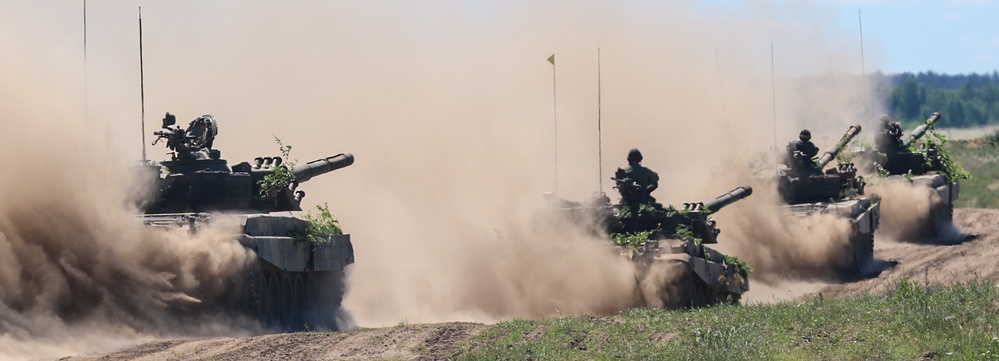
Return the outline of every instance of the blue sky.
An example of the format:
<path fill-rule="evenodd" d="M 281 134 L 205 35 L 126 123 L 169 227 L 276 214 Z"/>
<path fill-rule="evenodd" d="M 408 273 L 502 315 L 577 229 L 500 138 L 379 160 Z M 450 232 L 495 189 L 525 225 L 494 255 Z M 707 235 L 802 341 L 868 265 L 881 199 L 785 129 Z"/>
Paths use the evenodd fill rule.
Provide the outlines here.
<path fill-rule="evenodd" d="M 999 68 L 999 2 L 986 0 L 900 1 L 859 1 L 837 1 L 824 4 L 836 9 L 837 22 L 841 27 L 857 29 L 859 43 L 858 8 L 862 16 L 865 53 L 871 49 L 879 49 L 884 72 L 917 71 L 931 70 L 946 73 L 991 72 Z M 873 70 L 868 62 L 868 72 Z"/>

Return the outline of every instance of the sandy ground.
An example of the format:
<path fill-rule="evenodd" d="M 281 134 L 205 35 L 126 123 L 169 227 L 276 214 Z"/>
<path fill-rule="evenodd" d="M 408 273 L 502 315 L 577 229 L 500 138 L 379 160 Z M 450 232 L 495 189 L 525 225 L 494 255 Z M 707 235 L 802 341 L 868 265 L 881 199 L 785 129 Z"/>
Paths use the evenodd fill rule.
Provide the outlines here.
<path fill-rule="evenodd" d="M 158 341 L 140 345 L 105 355 L 89 355 L 66 358 L 61 360 L 83 361 L 104 360 L 191 360 L 195 359 L 218 360 L 286 360 L 439 359 L 449 354 L 457 342 L 466 340 L 478 333 L 485 325 L 470 323 L 444 323 L 440 324 L 418 324 L 343 332 L 310 332 L 268 335 L 244 338 L 216 338 Z M 999 209 L 956 209 L 955 214 L 955 225 L 967 238 L 958 244 L 922 244 L 877 242 L 875 252 L 880 272 L 876 276 L 852 282 L 830 284 L 810 282 L 791 282 L 777 286 L 762 287 L 761 292 L 772 292 L 772 300 L 779 301 L 804 297 L 820 292 L 825 296 L 845 296 L 867 292 L 878 293 L 890 289 L 902 278 L 929 284 L 950 284 L 975 280 L 999 281 Z"/>
<path fill-rule="evenodd" d="M 999 281 L 999 209 L 956 209 L 954 217 L 956 226 L 965 237 L 965 241 L 954 244 L 927 244 L 875 242 L 875 256 L 882 265 L 882 272 L 876 277 L 849 283 L 830 285 L 821 290 L 826 296 L 838 296 L 869 292 L 875 293 L 890 288 L 901 279 L 930 284 L 951 284 L 975 280 Z"/>

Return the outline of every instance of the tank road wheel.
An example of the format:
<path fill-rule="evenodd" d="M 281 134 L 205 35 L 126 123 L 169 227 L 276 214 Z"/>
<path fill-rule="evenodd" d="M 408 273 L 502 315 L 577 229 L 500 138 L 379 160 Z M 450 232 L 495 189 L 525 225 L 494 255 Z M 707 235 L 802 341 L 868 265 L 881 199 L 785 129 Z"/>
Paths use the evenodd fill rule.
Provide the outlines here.
<path fill-rule="evenodd" d="M 307 321 L 310 330 L 337 330 L 337 320 L 344 316 L 339 309 L 345 290 L 343 271 L 335 272 L 309 272 L 303 275 L 304 283 L 304 300 L 298 304 L 303 307 L 303 319 Z"/>
<path fill-rule="evenodd" d="M 953 204 L 944 204 L 943 203 L 935 205 L 931 211 L 933 229 L 930 235 L 938 240 L 945 241 L 950 241 L 944 237 L 950 236 L 946 233 L 948 229 L 952 228 L 953 220 Z"/>
<path fill-rule="evenodd" d="M 280 325 L 281 318 L 280 313 L 281 301 L 281 294 L 280 283 L 277 274 L 271 274 L 267 277 L 269 279 L 267 288 L 268 296 L 268 307 L 266 311 L 267 327 L 275 327 Z"/>
<path fill-rule="evenodd" d="M 706 305 L 713 296 L 710 288 L 702 282 L 695 272 L 691 268 L 687 262 L 669 262 L 664 271 L 667 275 L 665 282 L 659 295 L 661 298 L 662 306 L 667 309 L 673 309 L 694 308 Z"/>
<path fill-rule="evenodd" d="M 293 295 L 293 284 L 289 275 L 284 273 L 280 278 L 280 318 L 279 323 L 283 331 L 289 331 L 293 323 L 293 307 L 294 302 Z"/>
<path fill-rule="evenodd" d="M 317 306 L 316 302 L 317 298 L 317 292 L 316 288 L 318 284 L 314 273 L 308 273 L 303 277 L 305 280 L 305 314 L 309 315 L 313 314 L 316 310 Z"/>
<path fill-rule="evenodd" d="M 260 322 L 266 326 L 271 322 L 269 319 L 269 310 L 271 301 L 269 292 L 267 275 L 265 273 L 261 272 L 256 281 L 257 283 L 257 302 L 256 313 Z"/>
<path fill-rule="evenodd" d="M 291 314 L 290 321 L 292 322 L 291 329 L 297 331 L 303 330 L 305 326 L 306 296 L 306 291 L 304 278 L 301 273 L 296 273 L 293 277 L 293 293 Z"/>
<path fill-rule="evenodd" d="M 723 298 L 724 303 L 728 304 L 729 305 L 738 305 L 740 304 L 741 296 L 743 295 L 736 293 L 728 292 L 724 292 L 722 296 Z"/>
<path fill-rule="evenodd" d="M 865 275 L 865 268 L 873 259 L 874 238 L 872 233 L 869 235 L 861 234 L 857 236 L 857 240 L 853 246 L 854 255 L 851 269 L 862 277 Z"/>

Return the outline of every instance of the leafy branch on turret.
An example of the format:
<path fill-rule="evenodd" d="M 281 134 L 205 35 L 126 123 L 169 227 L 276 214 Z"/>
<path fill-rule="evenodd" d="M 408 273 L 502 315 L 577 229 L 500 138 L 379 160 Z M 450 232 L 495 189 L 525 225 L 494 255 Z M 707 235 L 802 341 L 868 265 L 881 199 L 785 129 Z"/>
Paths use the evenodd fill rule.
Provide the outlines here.
<path fill-rule="evenodd" d="M 615 245 L 636 248 L 643 248 L 649 240 L 649 235 L 652 233 L 648 231 L 641 231 L 638 232 L 612 233 L 609 235 Z"/>
<path fill-rule="evenodd" d="M 926 147 L 931 148 L 935 148 L 938 153 L 939 160 L 942 164 L 942 172 L 949 182 L 954 182 L 961 179 L 968 179 L 972 177 L 963 167 L 955 162 L 952 158 L 949 147 L 945 146 L 950 140 L 943 134 L 933 132 L 931 137 L 924 138 Z"/>
<path fill-rule="evenodd" d="M 275 193 L 288 186 L 296 180 L 293 170 L 295 166 L 295 162 L 289 160 L 290 153 L 292 146 L 286 145 L 274 134 L 274 141 L 279 145 L 279 149 L 282 155 L 282 160 L 281 164 L 274 168 L 273 172 L 267 175 L 259 181 L 260 191 L 260 195 L 265 196 L 269 194 Z"/>

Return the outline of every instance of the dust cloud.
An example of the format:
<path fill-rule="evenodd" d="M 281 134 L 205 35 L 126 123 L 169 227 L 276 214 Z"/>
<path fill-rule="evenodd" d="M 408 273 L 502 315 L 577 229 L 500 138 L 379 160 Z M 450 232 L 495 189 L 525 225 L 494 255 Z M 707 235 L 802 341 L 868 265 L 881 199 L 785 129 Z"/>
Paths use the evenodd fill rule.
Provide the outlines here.
<path fill-rule="evenodd" d="M 935 203 L 940 203 L 939 196 L 935 195 L 932 188 L 915 184 L 903 178 L 898 179 L 878 179 L 877 183 L 868 188 L 868 193 L 879 195 L 882 199 L 881 206 L 882 216 L 878 231 L 878 236 L 886 240 L 900 242 L 918 241 L 931 236 L 928 232 L 932 232 L 932 210 Z"/>
<path fill-rule="evenodd" d="M 21 84 L 15 89 L 5 82 L 0 96 L 0 115 L 5 129 L 0 134 L 0 161 L 6 169 L 0 173 L 0 360 L 51 358 L 85 352 L 106 351 L 152 338 L 245 334 L 257 331 L 253 322 L 226 310 L 235 308 L 232 290 L 241 285 L 241 276 L 255 257 L 238 243 L 238 225 L 231 220 L 219 220 L 193 236 L 185 230 L 155 230 L 143 226 L 129 200 L 136 188 L 127 164 L 86 136 L 97 136 L 51 126 L 51 119 L 39 117 L 39 113 L 74 118 L 70 113 L 59 114 L 59 103 L 35 102 L 21 93 L 34 91 L 32 84 Z M 0 66 L 4 73 L 17 68 Z"/>
<path fill-rule="evenodd" d="M 952 222 L 934 220 L 934 213 L 947 211 L 939 195 L 929 186 L 908 180 L 904 177 L 896 177 L 887 179 L 877 179 L 875 183 L 868 187 L 867 192 L 881 197 L 881 221 L 878 231 L 879 240 L 891 242 L 924 243 L 949 243 L 958 241 L 963 238 Z"/>
<path fill-rule="evenodd" d="M 837 270 L 847 265 L 852 258 L 850 239 L 851 226 L 849 219 L 830 214 L 813 214 L 806 216 L 798 216 L 774 205 L 776 200 L 763 195 L 757 198 L 747 199 L 744 206 L 754 208 L 756 212 L 744 212 L 733 217 L 719 214 L 719 224 L 723 224 L 726 241 L 731 242 L 718 249 L 730 252 L 747 262 L 754 269 L 750 280 L 779 288 L 786 282 L 796 288 L 811 288 L 800 281 L 833 282 L 837 277 Z"/>
<path fill-rule="evenodd" d="M 345 306 L 360 326 L 394 325 L 401 322 L 490 321 L 573 312 L 609 313 L 631 304 L 636 293 L 634 270 L 597 239 L 538 216 L 544 192 L 556 192 L 560 198 L 579 200 L 598 190 L 617 198 L 607 179 L 632 147 L 643 150 L 646 165 L 659 173 L 662 185 L 655 196 L 663 203 L 699 202 L 748 182 L 742 169 L 760 153 L 794 138 L 802 127 L 810 127 L 818 145 L 833 143 L 851 123 L 882 113 L 868 83 L 859 76 L 853 29 L 836 29 L 819 3 L 770 4 L 761 1 L 725 9 L 719 5 L 602 3 L 577 1 L 425 4 L 370 1 L 362 3 L 310 3 L 224 2 L 209 4 L 143 3 L 146 109 L 157 116 L 168 110 L 186 120 L 209 112 L 219 119 L 220 132 L 215 144 L 232 163 L 278 152 L 271 134 L 294 146 L 292 157 L 305 161 L 341 152 L 354 153 L 356 164 L 304 184 L 306 206 L 328 203 L 354 242 L 356 262 L 349 271 Z M 88 13 L 97 27 L 91 34 L 88 94 L 87 127 L 107 133 L 103 143 L 122 154 L 138 154 L 138 89 L 134 7 L 97 3 Z M 776 251 L 816 256 L 835 251 L 836 220 L 789 225 L 767 210 L 775 205 L 759 187 L 753 197 L 770 200 L 721 210 L 723 242 L 747 242 L 736 254 L 763 271 L 788 265 L 770 265 Z M 53 87 L 69 78 L 83 83 L 81 72 L 63 63 L 57 75 L 34 72 L 29 80 Z M 29 48 L 52 46 L 61 54 L 74 54 L 77 27 L 67 31 L 66 39 L 53 44 L 10 42 Z M 757 227 L 779 236 L 781 249 L 759 254 Z M 37 91 L 38 100 L 25 106 L 42 107 L 63 100 Z M 40 27 L 11 18 L 21 32 Z M 75 14 L 64 14 L 47 21 L 73 23 Z M 163 150 L 149 149 L 152 159 L 163 159 Z M 28 150 L 12 148 L 4 154 L 28 154 Z M 773 46 L 776 75 L 770 72 Z M 599 90 L 596 49 L 600 49 Z M 556 66 L 544 61 L 554 52 Z M 84 108 L 80 99 L 66 106 Z M 798 234 L 820 235 L 804 241 Z M 157 123 L 147 119 L 147 133 Z"/>

